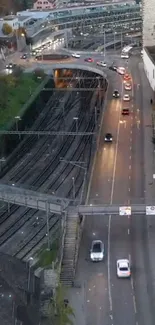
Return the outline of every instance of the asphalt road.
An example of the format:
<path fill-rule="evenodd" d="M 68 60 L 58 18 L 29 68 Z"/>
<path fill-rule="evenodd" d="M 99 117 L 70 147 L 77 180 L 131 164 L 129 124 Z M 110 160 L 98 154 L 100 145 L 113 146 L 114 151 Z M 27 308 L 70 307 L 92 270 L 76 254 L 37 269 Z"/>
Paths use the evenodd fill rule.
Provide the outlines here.
<path fill-rule="evenodd" d="M 77 271 L 77 280 L 83 284 L 85 295 L 85 302 L 84 306 L 87 325 L 125 325 L 142 325 L 146 324 L 153 325 L 154 321 L 152 318 L 153 312 L 150 292 L 151 284 L 149 278 L 149 267 L 147 258 L 146 223 L 145 216 L 133 216 L 129 217 L 123 216 L 94 216 L 85 218 L 83 235 L 81 245 Z M 143 148 L 144 144 L 143 133 L 143 123 L 142 114 L 143 104 L 141 99 L 143 90 L 139 86 L 140 82 L 137 59 L 133 58 L 129 61 L 127 70 L 131 73 L 132 92 L 130 92 L 131 102 L 125 105 L 121 99 L 117 100 L 112 100 L 112 92 L 115 87 L 120 91 L 122 97 L 124 90 L 121 77 L 111 72 L 107 109 L 104 115 L 103 125 L 101 129 L 101 133 L 100 142 L 93 174 L 92 183 L 89 196 L 89 203 L 116 203 L 129 205 L 131 203 L 144 202 L 144 167 Z M 93 239 L 101 239 L 105 242 L 106 256 L 104 262 L 96 264 L 92 263 L 89 259 L 89 250 Z M 119 258 L 130 258 L 132 265 L 132 275 L 131 279 L 117 279 L 116 274 L 116 260 Z M 104 144 L 104 133 L 109 132 L 113 134 L 114 140 L 112 144 Z M 122 117 L 121 113 L 121 109 L 124 105 L 130 107 L 130 116 Z M 118 59 L 116 63 L 122 66 L 126 63 Z"/>

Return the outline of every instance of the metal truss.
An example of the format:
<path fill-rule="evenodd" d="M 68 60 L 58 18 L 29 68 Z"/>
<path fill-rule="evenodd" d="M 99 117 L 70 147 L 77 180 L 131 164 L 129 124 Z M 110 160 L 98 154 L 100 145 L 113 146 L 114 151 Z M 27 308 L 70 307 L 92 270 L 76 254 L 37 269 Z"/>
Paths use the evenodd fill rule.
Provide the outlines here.
<path fill-rule="evenodd" d="M 20 188 L 13 186 L 4 185 L 0 184 L 0 200 L 8 203 L 15 204 L 22 206 L 24 206 L 38 210 L 47 211 L 47 206 L 49 212 L 57 214 L 61 216 L 64 211 L 76 218 L 78 214 L 85 215 L 108 215 L 106 214 L 115 215 L 127 215 L 136 214 L 143 215 L 147 214 L 148 215 L 155 214 L 155 206 L 148 205 L 142 204 L 135 204 L 128 206 L 122 206 L 121 204 L 117 204 L 107 205 L 108 204 L 100 205 L 82 205 L 76 206 L 71 203 L 75 203 L 78 204 L 78 202 L 67 199 L 54 196 Z"/>
<path fill-rule="evenodd" d="M 17 131 L 19 130 L 14 131 L 10 131 L 0 130 L 0 134 L 7 135 L 17 135 L 22 136 L 20 135 L 25 135 L 32 136 L 30 135 L 45 136 L 88 136 L 96 134 L 93 132 L 74 132 L 60 131 L 56 132 L 52 131 Z"/>
<path fill-rule="evenodd" d="M 25 206 L 33 209 L 47 211 L 47 203 L 49 212 L 55 213 L 59 215 L 61 215 L 65 209 L 66 209 L 70 202 L 70 201 L 64 198 L 62 198 L 50 195 L 37 192 L 34 191 L 21 188 L 15 186 L 15 184 L 12 184 L 12 186 L 0 184 L 0 200 L 8 203 L 9 204 L 14 204 L 22 206 Z"/>
<path fill-rule="evenodd" d="M 132 6 L 134 7 L 121 8 L 109 9 L 109 11 L 104 11 L 94 12 L 76 15 L 75 16 L 71 15 L 68 22 L 65 17 L 60 17 L 53 20 L 53 23 L 58 26 L 59 30 L 66 28 L 80 28 L 80 30 L 82 30 L 86 27 L 91 25 L 93 27 L 97 27 L 97 25 L 103 24 L 105 29 L 111 28 L 116 29 L 116 27 L 120 27 L 122 29 L 127 23 L 130 25 L 135 22 L 135 25 L 139 24 L 142 25 L 142 17 L 140 9 L 140 6 Z"/>

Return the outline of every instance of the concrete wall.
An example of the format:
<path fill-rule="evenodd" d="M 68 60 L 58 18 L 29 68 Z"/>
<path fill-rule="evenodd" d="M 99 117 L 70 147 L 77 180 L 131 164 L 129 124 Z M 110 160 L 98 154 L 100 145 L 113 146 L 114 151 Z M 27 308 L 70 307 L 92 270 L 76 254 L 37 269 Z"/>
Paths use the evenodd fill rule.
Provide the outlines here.
<path fill-rule="evenodd" d="M 149 56 L 148 52 L 144 48 L 143 53 L 143 57 L 144 69 L 147 77 L 149 81 L 151 87 L 154 92 L 155 90 L 155 65 Z"/>

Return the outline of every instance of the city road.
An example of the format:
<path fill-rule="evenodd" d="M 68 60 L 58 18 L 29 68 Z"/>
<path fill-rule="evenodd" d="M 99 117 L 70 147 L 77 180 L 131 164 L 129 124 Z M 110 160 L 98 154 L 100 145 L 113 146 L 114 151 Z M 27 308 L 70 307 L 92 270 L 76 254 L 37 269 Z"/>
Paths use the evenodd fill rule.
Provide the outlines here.
<path fill-rule="evenodd" d="M 87 325 L 113 325 L 141 325 L 148 324 L 153 325 L 151 305 L 148 289 L 149 269 L 147 270 L 146 228 L 144 216 L 129 217 L 119 216 L 96 216 L 86 217 L 84 226 L 77 271 L 77 279 L 83 286 L 85 298 L 84 308 Z M 136 59 L 132 58 L 128 65 L 127 69 L 131 74 L 132 93 L 130 91 L 131 101 L 127 104 L 123 104 L 122 97 L 125 91 L 122 78 L 114 73 L 110 75 L 110 84 L 108 94 L 108 104 L 104 115 L 103 124 L 101 128 L 100 141 L 93 173 L 92 182 L 89 194 L 88 201 L 90 204 L 97 203 L 120 203 L 128 205 L 129 203 L 144 202 L 144 173 L 143 150 L 143 123 L 142 114 L 143 104 L 141 99 L 142 95 L 138 86 L 140 82 L 139 78 L 138 65 Z M 100 239 L 104 241 L 106 255 L 104 261 L 96 264 L 91 262 L 89 258 L 89 254 L 91 243 L 93 239 Z M 117 279 L 116 272 L 116 260 L 119 258 L 129 258 L 132 265 L 132 275 L 131 279 Z M 104 144 L 104 136 L 106 132 L 111 132 L 114 139 L 112 144 Z M 119 90 L 122 98 L 117 100 L 112 99 L 112 93 L 115 88 Z M 130 107 L 130 115 L 125 117 L 121 116 L 121 107 Z M 124 62 L 118 59 L 118 64 L 122 66 Z"/>

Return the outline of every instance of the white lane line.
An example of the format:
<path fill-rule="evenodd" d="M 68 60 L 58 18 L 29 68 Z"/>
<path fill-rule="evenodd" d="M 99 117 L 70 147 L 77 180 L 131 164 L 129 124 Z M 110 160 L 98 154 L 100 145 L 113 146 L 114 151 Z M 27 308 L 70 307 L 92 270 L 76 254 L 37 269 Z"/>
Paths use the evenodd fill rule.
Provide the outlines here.
<path fill-rule="evenodd" d="M 134 309 L 135 313 L 137 313 L 136 302 L 135 296 L 133 294 L 133 301 Z"/>
<path fill-rule="evenodd" d="M 111 238 L 111 215 L 109 215 L 108 228 L 108 259 L 107 263 L 108 273 L 108 289 L 109 299 L 110 311 L 112 311 L 113 307 L 112 301 L 111 286 L 111 282 L 110 265 L 110 256 Z M 119 115 L 118 120 L 117 131 L 116 144 L 115 153 L 114 162 L 112 178 L 111 194 L 110 199 L 110 203 L 111 205 L 113 201 L 114 189 L 115 183 L 116 165 L 117 161 L 118 145 L 119 140 L 120 126 L 120 122 L 121 110 L 119 110 Z M 123 92 L 123 82 L 122 84 L 122 94 Z M 119 105 L 119 101 L 118 104 L 116 105 Z"/>
<path fill-rule="evenodd" d="M 131 161 L 131 156 L 129 158 Z"/>
<path fill-rule="evenodd" d="M 132 135 L 132 130 L 130 132 Z"/>
<path fill-rule="evenodd" d="M 132 142 L 132 136 L 130 139 L 130 142 Z"/>
<path fill-rule="evenodd" d="M 128 236 L 130 233 L 130 229 L 128 227 Z"/>
<path fill-rule="evenodd" d="M 128 188 L 129 193 L 130 192 L 130 188 Z"/>
<path fill-rule="evenodd" d="M 134 289 L 133 278 L 131 276 L 131 285 L 133 291 Z"/>
<path fill-rule="evenodd" d="M 112 179 L 111 195 L 110 198 L 110 204 L 112 204 L 114 191 L 115 180 L 116 168 L 117 157 L 118 149 L 119 136 L 120 130 L 120 122 L 119 124 L 120 118 L 120 114 L 119 112 L 119 117 L 117 129 L 116 145 L 115 153 L 114 162 L 113 172 Z"/>
<path fill-rule="evenodd" d="M 111 245 L 110 241 L 111 225 L 111 215 L 109 215 L 108 230 L 108 262 L 107 260 L 108 268 L 108 288 L 109 300 L 110 310 L 111 312 L 113 308 L 111 307 L 113 307 L 112 302 L 111 287 L 111 281 L 110 266 L 110 243 Z"/>
<path fill-rule="evenodd" d="M 129 169 L 131 169 L 131 165 L 129 165 Z"/>
<path fill-rule="evenodd" d="M 129 179 L 131 179 L 131 176 L 129 174 Z"/>
<path fill-rule="evenodd" d="M 130 146 L 130 150 L 132 150 L 132 146 Z"/>

